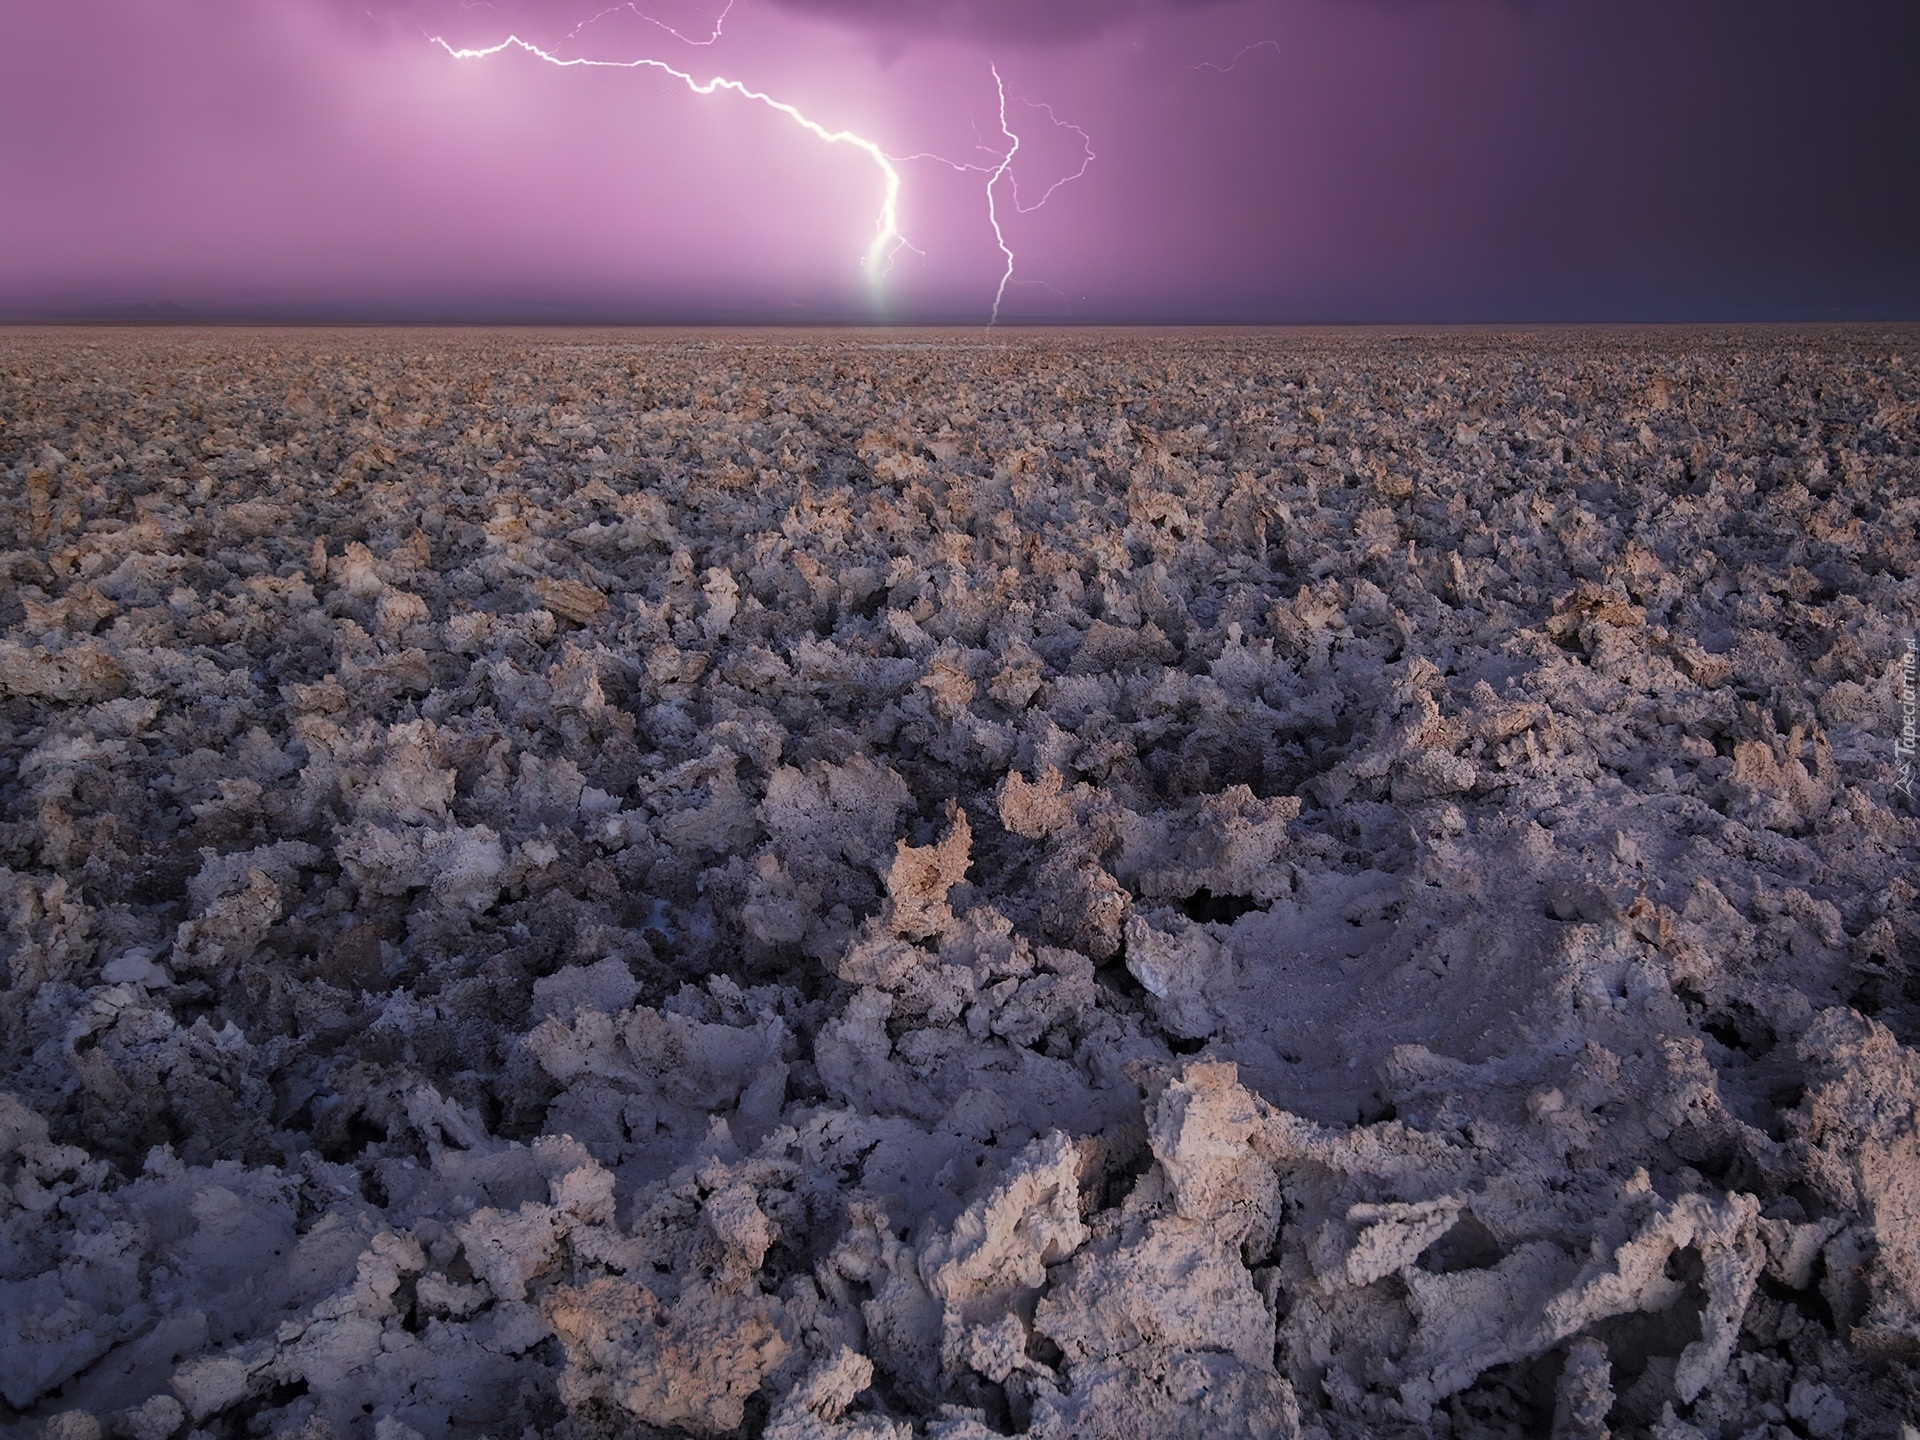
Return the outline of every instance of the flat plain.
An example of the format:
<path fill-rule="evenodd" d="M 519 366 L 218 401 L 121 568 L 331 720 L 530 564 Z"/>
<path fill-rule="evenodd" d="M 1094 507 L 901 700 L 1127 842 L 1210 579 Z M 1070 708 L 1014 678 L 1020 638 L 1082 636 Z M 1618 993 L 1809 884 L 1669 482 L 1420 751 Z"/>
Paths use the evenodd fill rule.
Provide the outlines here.
<path fill-rule="evenodd" d="M 803 332 L 16 330 L 0 343 L 0 1434 L 404 1439 L 750 1435 L 782 1440 L 1033 1437 L 1899 1436 L 1920 1403 L 1920 944 L 1911 736 L 1920 596 L 1920 331 L 1856 328 L 1722 330 Z"/>

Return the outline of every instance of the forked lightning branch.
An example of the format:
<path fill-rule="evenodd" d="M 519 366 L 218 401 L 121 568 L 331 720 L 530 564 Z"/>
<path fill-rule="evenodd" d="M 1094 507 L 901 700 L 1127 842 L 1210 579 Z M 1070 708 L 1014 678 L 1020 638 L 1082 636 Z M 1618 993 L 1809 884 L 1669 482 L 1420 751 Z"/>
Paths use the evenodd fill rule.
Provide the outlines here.
<path fill-rule="evenodd" d="M 926 253 L 904 236 L 898 219 L 902 177 L 895 161 L 932 160 L 958 171 L 985 174 L 986 218 L 1003 263 L 989 313 L 989 326 L 998 322 L 1006 291 L 1014 283 L 1015 255 L 1005 233 L 996 192 L 1004 179 L 1009 184 L 1017 213 L 1038 211 L 1061 185 L 1084 175 L 1095 154 L 1085 131 L 1054 116 L 1050 107 L 1039 105 L 1056 127 L 1073 130 L 1081 139 L 1084 155 L 1078 170 L 1055 181 L 1035 204 L 1021 207 L 1010 169 L 1022 141 L 1008 124 L 1006 89 L 997 67 L 990 66 L 995 88 L 999 129 L 1007 143 L 1004 151 L 985 146 L 993 163 L 957 162 L 932 153 L 893 157 L 874 140 L 847 129 L 834 129 L 808 116 L 794 105 L 738 80 L 717 75 L 703 80 L 658 58 L 646 57 L 624 61 L 562 56 L 513 34 L 497 43 L 481 48 L 457 47 L 438 35 L 429 38 L 457 60 L 481 60 L 513 49 L 559 68 L 650 69 L 675 78 L 694 94 L 708 96 L 724 90 L 776 111 L 829 145 L 846 145 L 866 155 L 879 173 L 882 193 L 872 241 L 860 262 L 876 289 L 890 270 L 901 248 Z M 718 26 L 710 40 L 686 42 L 709 45 L 719 38 Z"/>

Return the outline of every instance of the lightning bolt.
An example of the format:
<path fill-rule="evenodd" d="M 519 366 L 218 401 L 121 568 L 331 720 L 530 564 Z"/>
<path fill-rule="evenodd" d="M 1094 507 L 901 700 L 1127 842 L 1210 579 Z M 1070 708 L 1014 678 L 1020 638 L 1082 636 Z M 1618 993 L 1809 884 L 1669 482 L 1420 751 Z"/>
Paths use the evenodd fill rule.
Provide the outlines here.
<path fill-rule="evenodd" d="M 1080 127 L 1058 119 L 1049 104 L 1022 100 L 1024 104 L 1043 110 L 1057 127 L 1071 129 L 1080 136 L 1084 153 L 1080 167 L 1073 173 L 1054 181 L 1038 201 L 1026 206 L 1020 203 L 1017 180 L 1010 171 L 1022 141 L 1008 123 L 1006 89 L 997 66 L 989 62 L 996 89 L 998 126 L 1008 146 L 992 167 L 967 167 L 987 169 L 986 195 L 988 219 L 1004 263 L 992 306 L 988 328 L 996 325 L 1007 288 L 1014 283 L 1015 255 L 1007 240 L 1001 223 L 996 192 L 1003 178 L 1007 180 L 1009 193 L 1015 213 L 1028 214 L 1041 209 L 1060 187 L 1084 176 L 1096 156 L 1087 132 Z M 1063 293 L 1044 282 L 1017 282 L 1039 284 L 1057 294 Z"/>
<path fill-rule="evenodd" d="M 622 3 L 596 13 L 583 21 L 563 37 L 563 41 L 574 39 L 583 31 L 608 15 L 620 10 L 625 10 L 690 46 L 703 47 L 715 44 L 722 38 L 722 30 L 736 0 L 728 0 L 715 20 L 710 35 L 704 39 L 692 39 L 674 27 L 643 11 L 631 0 Z"/>
<path fill-rule="evenodd" d="M 781 114 L 828 144 L 845 144 L 866 154 L 883 176 L 884 194 L 874 239 L 862 263 L 876 286 L 899 249 L 908 244 L 897 223 L 901 176 L 889 156 L 876 142 L 848 130 L 831 130 L 803 113 L 796 107 L 736 80 L 718 76 L 704 81 L 659 59 L 649 58 L 621 61 L 561 57 L 513 34 L 496 44 L 482 48 L 455 47 L 438 35 L 428 38 L 457 60 L 486 59 L 514 47 L 558 68 L 653 69 L 674 77 L 695 94 L 706 96 L 724 90 L 761 104 Z"/>
<path fill-rule="evenodd" d="M 1224 67 L 1210 62 L 1204 62 L 1186 67 L 1196 71 L 1209 71 L 1223 75 L 1232 71 L 1242 59 L 1254 51 L 1270 48 L 1278 55 L 1284 55 L 1277 40 L 1264 39 L 1242 47 Z"/>
<path fill-rule="evenodd" d="M 1050 121 L 1058 128 L 1072 130 L 1080 137 L 1083 148 L 1083 158 L 1077 170 L 1054 181 L 1033 205 L 1024 205 L 1019 201 L 1017 179 L 1009 175 L 1016 209 L 1020 214 L 1028 214 L 1041 209 L 1062 186 L 1084 177 L 1090 165 L 1096 157 L 1089 134 L 1082 127 L 1059 119 L 1050 104 L 1023 99 L 1020 103 L 1045 111 Z M 1004 113 L 1002 123 L 1004 131 Z"/>
<path fill-rule="evenodd" d="M 1005 238 L 999 219 L 996 198 L 996 190 L 1001 179 L 1007 175 L 1020 145 L 1020 139 L 1007 124 L 1005 87 L 996 65 L 990 64 L 998 99 L 998 118 L 1001 131 L 1009 143 L 997 166 L 993 168 L 986 184 L 987 213 L 996 243 L 1004 258 L 1004 268 L 994 298 L 989 324 L 989 329 L 997 323 L 1005 291 L 1014 274 L 1015 256 Z M 1014 197 L 1016 209 L 1018 204 L 1016 191 Z"/>
<path fill-rule="evenodd" d="M 1057 288 L 1040 281 L 1014 281 L 1015 257 L 1002 225 L 998 189 L 1005 178 L 1014 212 L 1025 215 L 1041 209 L 1062 186 L 1083 177 L 1096 157 L 1089 134 L 1081 127 L 1059 119 L 1049 104 L 1021 99 L 1021 103 L 1045 111 L 1052 125 L 1074 131 L 1082 142 L 1083 158 L 1077 170 L 1054 181 L 1035 203 L 1023 204 L 1011 168 L 1022 141 L 1008 123 L 1006 86 L 995 64 L 989 63 L 996 90 L 998 125 L 1007 147 L 1002 151 L 982 144 L 993 164 L 958 162 L 933 153 L 892 156 L 874 141 L 848 130 L 831 130 L 790 104 L 736 80 L 718 76 L 705 80 L 651 56 L 625 61 L 562 57 L 516 35 L 484 48 L 456 47 L 437 34 L 427 38 L 458 60 L 486 59 L 513 48 L 560 68 L 654 69 L 676 78 L 695 94 L 709 95 L 723 89 L 771 108 L 829 144 L 846 144 L 868 155 L 883 176 L 883 202 L 875 224 L 875 238 L 861 262 L 875 285 L 890 272 L 900 249 L 925 255 L 900 232 L 897 207 L 902 183 L 896 164 L 928 159 L 962 172 L 984 173 L 987 217 L 1003 262 L 990 313 L 989 328 L 997 324 L 1007 288 L 1014 283 L 1040 285 L 1066 298 Z M 735 0 L 726 0 L 707 39 L 692 39 L 626 1 L 590 16 L 562 39 L 571 39 L 603 17 L 623 8 L 690 45 L 703 47 L 718 41 Z"/>

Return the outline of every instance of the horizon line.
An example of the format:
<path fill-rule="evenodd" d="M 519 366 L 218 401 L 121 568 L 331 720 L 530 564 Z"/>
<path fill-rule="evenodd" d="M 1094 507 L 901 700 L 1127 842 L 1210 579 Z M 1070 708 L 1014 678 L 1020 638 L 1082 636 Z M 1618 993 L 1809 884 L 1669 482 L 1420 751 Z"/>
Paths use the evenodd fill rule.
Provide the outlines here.
<path fill-rule="evenodd" d="M 1920 325 L 1920 312 L 1851 312 L 1837 308 L 1831 313 L 1632 314 L 1329 318 L 1325 317 L 1224 317 L 1204 315 L 1122 315 L 1106 317 L 1021 317 L 991 322 L 978 317 L 936 316 L 901 318 L 821 316 L 783 318 L 713 314 L 648 316 L 571 314 L 549 317 L 505 314 L 472 316 L 347 314 L 327 315 L 278 312 L 0 311 L 0 329 L 225 329 L 672 330 L 844 330 L 848 331 L 973 330 L 1184 329 L 1456 330 L 1763 326 Z"/>

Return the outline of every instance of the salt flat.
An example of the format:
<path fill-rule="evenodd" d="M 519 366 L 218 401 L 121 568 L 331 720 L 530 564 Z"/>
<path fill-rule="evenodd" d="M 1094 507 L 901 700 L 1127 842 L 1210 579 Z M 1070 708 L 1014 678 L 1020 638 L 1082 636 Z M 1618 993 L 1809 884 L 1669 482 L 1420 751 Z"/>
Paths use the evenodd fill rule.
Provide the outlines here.
<path fill-rule="evenodd" d="M 1889 1435 L 1920 1406 L 1920 942 L 1911 753 L 1897 747 L 1920 621 L 1920 331 L 1885 326 L 1808 329 L 887 332 L 132 330 L 0 331 L 0 954 L 0 1426 L 14 1435 L 839 1437 Z"/>

